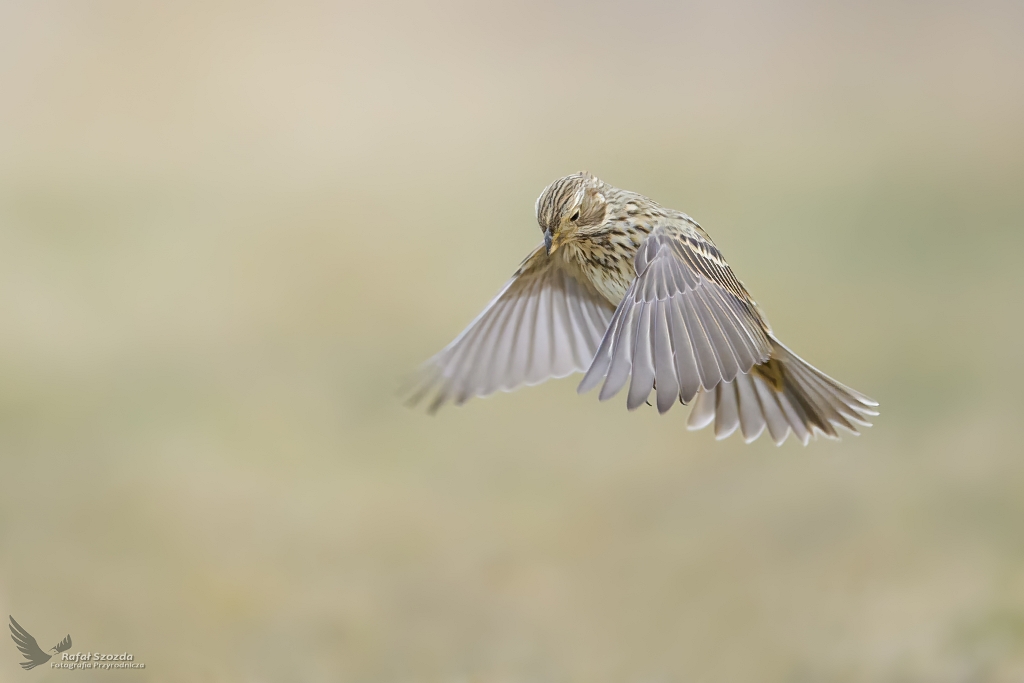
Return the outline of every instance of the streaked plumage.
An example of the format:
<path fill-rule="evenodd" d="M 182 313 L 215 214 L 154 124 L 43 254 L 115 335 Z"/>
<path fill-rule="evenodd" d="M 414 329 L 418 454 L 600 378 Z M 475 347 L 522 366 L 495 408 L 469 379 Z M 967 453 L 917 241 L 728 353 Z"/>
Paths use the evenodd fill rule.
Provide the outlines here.
<path fill-rule="evenodd" d="M 749 443 L 766 430 L 778 445 L 792 432 L 804 444 L 819 434 L 837 439 L 836 426 L 856 433 L 875 412 L 876 402 L 840 384 L 799 358 L 774 337 L 766 318 L 704 230 L 686 214 L 663 207 L 641 195 L 615 188 L 584 172 L 554 181 L 538 198 L 535 214 L 545 239 L 522 264 L 500 293 L 464 332 L 426 364 L 412 403 L 431 395 L 431 412 L 450 400 L 458 405 L 471 398 L 585 370 L 579 393 L 601 386 L 599 398 L 606 401 L 627 386 L 627 406 L 631 411 L 648 400 L 653 390 L 658 411 L 664 414 L 677 400 L 684 404 L 696 400 L 687 425 L 694 430 L 713 424 L 717 439 L 739 430 Z"/>

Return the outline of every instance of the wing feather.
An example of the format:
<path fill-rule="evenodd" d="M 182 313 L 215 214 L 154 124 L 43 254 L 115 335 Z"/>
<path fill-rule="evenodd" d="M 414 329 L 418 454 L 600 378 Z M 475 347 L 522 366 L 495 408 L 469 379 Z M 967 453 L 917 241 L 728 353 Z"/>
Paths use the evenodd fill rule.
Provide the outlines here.
<path fill-rule="evenodd" d="M 740 371 L 740 367 L 730 343 L 712 311 L 713 305 L 708 299 L 704 290 L 700 289 L 695 292 L 694 299 L 694 304 L 710 343 L 712 351 L 720 369 L 721 379 L 727 382 L 732 381 Z"/>
<path fill-rule="evenodd" d="M 526 323 L 524 334 L 524 347 L 528 349 L 528 360 L 525 380 L 528 385 L 540 381 L 539 375 L 543 373 L 543 365 L 554 361 L 550 356 L 550 337 L 547 325 L 547 312 L 545 308 L 544 295 L 545 289 L 539 288 L 535 280 L 530 298 L 530 306 L 527 310 L 524 319 Z"/>
<path fill-rule="evenodd" d="M 654 345 L 655 374 L 659 380 L 655 388 L 659 413 L 663 414 L 669 410 L 680 395 L 680 388 L 676 372 L 676 365 L 673 356 L 673 347 L 670 335 L 667 311 L 672 302 L 665 300 L 659 300 L 652 304 L 655 312 L 652 324 L 652 334 Z"/>
<path fill-rule="evenodd" d="M 552 289 L 552 328 L 555 333 L 555 338 L 554 348 L 564 355 L 558 364 L 570 364 L 576 367 L 583 365 L 586 361 L 582 360 L 581 343 L 578 327 L 584 323 L 583 315 L 578 306 L 572 308 L 569 300 L 561 289 Z M 573 324 L 562 326 L 558 324 L 559 319 L 573 321 Z"/>
<path fill-rule="evenodd" d="M 726 438 L 736 431 L 739 426 L 739 415 L 738 400 L 735 382 L 722 382 L 715 388 L 716 396 L 715 438 L 719 440 Z"/>
<path fill-rule="evenodd" d="M 508 338 L 509 350 L 507 363 L 506 386 L 520 386 L 525 380 L 529 359 L 529 329 L 526 329 L 531 301 L 528 287 L 522 294 L 516 297 L 512 304 L 514 316 L 510 322 L 510 329 L 503 335 Z"/>
<path fill-rule="evenodd" d="M 685 325 L 682 306 L 686 305 L 680 300 L 670 300 L 662 302 L 666 307 L 673 350 L 676 367 L 676 375 L 679 386 L 679 397 L 681 402 L 688 403 L 694 398 L 701 386 L 698 362 L 694 352 L 690 337 Z"/>
<path fill-rule="evenodd" d="M 763 432 L 766 427 L 766 421 L 763 408 L 758 397 L 753 377 L 750 373 L 738 375 L 735 381 L 737 396 L 740 427 L 745 442 L 750 443 L 758 438 Z"/>
<path fill-rule="evenodd" d="M 776 445 L 781 445 L 787 437 L 790 431 L 790 426 L 783 410 L 780 405 L 777 392 L 772 391 L 766 382 L 752 381 L 753 385 L 757 394 L 758 401 L 770 435 Z"/>
<path fill-rule="evenodd" d="M 716 438 L 723 438 L 733 432 L 738 424 L 746 441 L 754 441 L 766 428 L 776 444 L 780 446 L 791 432 L 804 444 L 820 435 L 830 439 L 839 439 L 838 427 L 857 435 L 859 428 L 871 425 L 867 418 L 878 413 L 872 409 L 876 402 L 832 379 L 794 354 L 772 337 L 773 351 L 769 363 L 756 366 L 748 373 L 737 375 L 734 381 L 721 383 L 711 390 L 701 389 L 689 421 L 690 428 L 699 428 L 714 422 Z"/>
<path fill-rule="evenodd" d="M 514 276 L 476 319 L 452 342 L 422 367 L 408 402 L 414 404 L 432 394 L 428 409 L 433 412 L 449 401 L 459 404 L 475 396 L 486 396 L 498 390 L 508 391 L 524 384 L 535 384 L 551 377 L 561 377 L 590 367 L 615 309 L 578 273 L 559 257 L 549 257 L 543 247 L 538 247 L 523 263 Z"/>
<path fill-rule="evenodd" d="M 715 390 L 709 391 L 702 390 L 697 394 L 695 402 L 688 419 L 686 427 L 690 430 L 694 430 L 701 429 L 707 426 L 715 419 L 716 409 L 716 397 Z"/>
<path fill-rule="evenodd" d="M 739 323 L 740 316 L 731 307 L 725 296 L 720 290 L 713 288 L 706 288 L 703 295 L 716 304 L 709 307 L 728 340 L 729 345 L 736 358 L 739 367 L 750 367 L 757 363 L 760 356 L 758 349 L 743 324 Z M 760 331 L 759 325 L 748 325 L 751 327 Z M 730 310 L 734 315 L 729 315 Z"/>
<path fill-rule="evenodd" d="M 648 304 L 641 304 L 639 308 L 640 314 L 635 342 L 636 346 L 633 357 L 632 374 L 627 401 L 627 409 L 634 410 L 646 401 L 655 384 L 655 371 L 652 348 L 653 338 L 652 329 L 651 306 L 656 305 L 656 301 Z"/>
<path fill-rule="evenodd" d="M 480 383 L 480 392 L 486 395 L 503 388 L 503 383 L 518 384 L 511 371 L 513 359 L 512 351 L 516 333 L 527 297 L 521 297 L 506 304 L 506 312 L 503 316 L 496 314 L 494 323 L 490 328 L 486 343 L 482 339 L 478 344 L 486 349 L 480 360 L 479 367 L 485 370 L 486 381 Z"/>
<path fill-rule="evenodd" d="M 715 246 L 705 239 L 695 224 L 684 224 L 680 223 L 656 227 L 641 245 L 634 260 L 636 276 L 616 310 L 594 360 L 579 387 L 580 393 L 591 389 L 605 379 L 599 396 L 603 401 L 619 391 L 632 376 L 626 406 L 632 409 L 644 402 L 652 387 L 657 389 L 659 410 L 663 412 L 671 408 L 670 392 L 683 403 L 690 402 L 700 389 L 711 390 L 723 381 L 731 381 L 769 358 L 768 328 L 740 282 L 736 279 Z M 632 334 L 622 335 L 623 328 Z"/>
<path fill-rule="evenodd" d="M 697 310 L 698 303 L 691 297 L 682 299 L 681 303 L 684 313 L 684 323 L 698 362 L 698 367 L 701 384 L 705 388 L 713 388 L 722 380 L 721 369 L 715 356 L 714 350 Z"/>
<path fill-rule="evenodd" d="M 599 394 L 600 400 L 607 400 L 617 393 L 625 384 L 629 377 L 632 365 L 632 352 L 634 347 L 639 316 L 641 312 L 641 308 L 629 308 L 624 310 L 624 318 L 623 322 L 616 331 L 615 341 L 611 348 L 612 358 L 605 382 Z"/>

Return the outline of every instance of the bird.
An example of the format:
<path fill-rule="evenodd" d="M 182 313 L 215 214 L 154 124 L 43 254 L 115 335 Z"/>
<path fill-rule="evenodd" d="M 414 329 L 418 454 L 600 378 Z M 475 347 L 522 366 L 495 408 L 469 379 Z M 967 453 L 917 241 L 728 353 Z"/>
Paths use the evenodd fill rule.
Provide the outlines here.
<path fill-rule="evenodd" d="M 415 406 L 428 397 L 431 414 L 450 401 L 456 403 L 584 371 L 578 390 L 582 394 L 600 386 L 599 400 L 608 400 L 628 385 L 626 403 L 629 411 L 649 402 L 652 391 L 658 411 L 664 415 L 676 402 L 693 405 L 687 423 L 689 430 L 712 426 L 717 440 L 739 431 L 748 444 L 766 431 L 778 446 L 792 433 L 804 446 L 819 436 L 838 440 L 840 428 L 855 435 L 877 415 L 877 402 L 829 377 L 794 353 L 776 337 L 763 312 L 705 230 L 686 213 L 664 207 L 646 196 L 614 187 L 585 171 L 557 179 L 543 190 L 534 207 L 543 241 L 524 260 L 500 292 L 460 335 L 421 367 L 409 391 L 408 403 Z"/>
<path fill-rule="evenodd" d="M 27 661 L 19 663 L 23 669 L 29 670 L 50 660 L 52 656 L 43 651 L 38 645 L 36 639 L 23 628 L 13 617 L 9 615 L 10 622 L 9 626 L 14 642 Z M 68 650 L 72 645 L 71 635 L 66 635 L 64 639 L 50 650 L 56 654 Z"/>

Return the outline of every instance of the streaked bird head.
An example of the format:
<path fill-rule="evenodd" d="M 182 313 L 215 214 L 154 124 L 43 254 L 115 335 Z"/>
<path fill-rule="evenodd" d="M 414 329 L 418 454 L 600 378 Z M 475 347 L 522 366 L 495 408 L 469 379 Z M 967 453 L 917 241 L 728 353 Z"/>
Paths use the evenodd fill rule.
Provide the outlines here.
<path fill-rule="evenodd" d="M 564 177 L 550 184 L 541 194 L 536 203 L 536 211 L 538 224 L 544 235 L 545 245 L 549 255 L 556 252 L 563 243 L 578 231 L 597 226 L 604 222 L 607 211 L 607 201 L 601 191 L 605 184 L 594 176 L 584 171 L 579 173 Z"/>

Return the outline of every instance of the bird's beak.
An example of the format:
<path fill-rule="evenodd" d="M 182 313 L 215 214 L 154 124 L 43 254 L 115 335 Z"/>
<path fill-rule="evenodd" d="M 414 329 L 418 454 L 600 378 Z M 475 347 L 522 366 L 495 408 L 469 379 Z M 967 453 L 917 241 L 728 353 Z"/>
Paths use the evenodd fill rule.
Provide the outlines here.
<path fill-rule="evenodd" d="M 547 256 L 551 254 L 552 240 L 552 236 L 551 229 L 549 228 L 543 233 L 545 247 Z"/>

